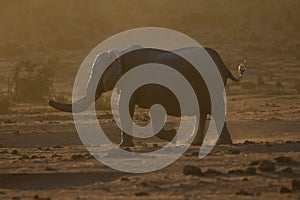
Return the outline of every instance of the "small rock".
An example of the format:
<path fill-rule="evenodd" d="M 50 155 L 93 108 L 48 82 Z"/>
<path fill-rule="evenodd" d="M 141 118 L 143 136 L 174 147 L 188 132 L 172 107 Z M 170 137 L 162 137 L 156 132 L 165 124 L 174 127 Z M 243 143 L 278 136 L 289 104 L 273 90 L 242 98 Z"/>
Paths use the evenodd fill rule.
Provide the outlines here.
<path fill-rule="evenodd" d="M 282 172 L 291 174 L 294 173 L 293 169 L 289 167 L 285 167 L 287 168 L 282 169 Z"/>
<path fill-rule="evenodd" d="M 80 160 L 85 158 L 83 155 L 79 154 L 73 154 L 71 157 L 72 160 Z"/>
<path fill-rule="evenodd" d="M 292 191 L 288 188 L 284 186 L 285 187 L 281 187 L 279 192 L 282 193 L 291 193 Z"/>
<path fill-rule="evenodd" d="M 137 193 L 136 191 L 135 196 L 148 196 L 149 194 L 149 193 L 142 191 L 138 192 Z"/>
<path fill-rule="evenodd" d="M 53 154 L 52 153 L 51 158 L 55 158 L 62 157 L 62 156 L 57 154 Z"/>
<path fill-rule="evenodd" d="M 242 175 L 246 172 L 241 169 L 232 169 L 228 171 L 228 175 L 229 174 Z"/>
<path fill-rule="evenodd" d="M 281 156 L 274 159 L 279 163 L 289 163 L 293 160 L 289 157 L 283 156 Z"/>
<path fill-rule="evenodd" d="M 190 165 L 186 165 L 183 170 L 183 174 L 186 175 L 194 175 L 198 176 L 202 175 L 201 169 L 195 166 Z"/>
<path fill-rule="evenodd" d="M 48 167 L 45 168 L 46 171 L 56 171 L 56 169 L 48 166 Z"/>
<path fill-rule="evenodd" d="M 271 147 L 273 145 L 271 143 L 267 142 L 265 144 L 266 147 Z"/>
<path fill-rule="evenodd" d="M 209 169 L 211 168 L 207 169 L 204 173 L 206 175 L 221 175 L 222 173 L 221 172 L 214 169 Z"/>
<path fill-rule="evenodd" d="M 242 179 L 242 181 L 246 181 L 250 180 L 246 177 Z"/>
<path fill-rule="evenodd" d="M 246 141 L 245 140 L 243 144 L 246 145 L 251 144 L 255 144 L 255 142 L 247 140 Z"/>
<path fill-rule="evenodd" d="M 192 151 L 190 154 L 190 156 L 199 156 L 199 151 Z"/>
<path fill-rule="evenodd" d="M 4 119 L 3 122 L 9 124 L 16 122 L 10 119 Z"/>
<path fill-rule="evenodd" d="M 300 191 L 300 179 L 296 179 L 292 180 L 291 185 L 292 183 L 292 190 L 295 191 Z"/>
<path fill-rule="evenodd" d="M 229 149 L 227 152 L 231 154 L 236 154 L 234 155 L 240 154 L 240 151 L 235 149 Z"/>
<path fill-rule="evenodd" d="M 271 161 L 267 160 L 263 160 L 263 162 L 262 160 L 259 166 L 259 169 L 262 171 L 275 171 L 275 164 Z"/>
<path fill-rule="evenodd" d="M 256 166 L 262 161 L 258 160 L 255 160 L 257 161 L 253 161 L 249 164 L 252 166 Z"/>
<path fill-rule="evenodd" d="M 51 198 L 40 197 L 39 195 L 35 195 L 33 198 L 36 200 L 51 200 Z"/>
<path fill-rule="evenodd" d="M 253 194 L 241 189 L 241 191 L 240 189 L 237 193 L 236 191 L 236 195 L 248 195 L 252 196 Z"/>
<path fill-rule="evenodd" d="M 34 155 L 29 158 L 31 159 L 37 159 L 39 157 L 35 155 Z"/>
<path fill-rule="evenodd" d="M 131 180 L 127 177 L 122 177 L 121 176 L 120 181 L 129 181 Z"/>
<path fill-rule="evenodd" d="M 21 133 L 19 132 L 21 131 L 17 130 L 12 133 L 17 135 Z"/>
<path fill-rule="evenodd" d="M 14 149 L 11 153 L 13 155 L 17 155 L 18 153 L 18 151 Z"/>
<path fill-rule="evenodd" d="M 21 198 L 19 197 L 12 197 L 12 200 L 21 200 Z"/>
<path fill-rule="evenodd" d="M 246 174 L 251 175 L 255 175 L 256 173 L 256 168 L 254 167 L 248 167 L 245 171 Z"/>
<path fill-rule="evenodd" d="M 84 157 L 87 159 L 91 159 L 94 158 L 91 154 L 87 153 L 85 155 L 84 153 Z"/>
<path fill-rule="evenodd" d="M 64 147 L 60 145 L 56 145 L 51 148 L 64 148 Z"/>
<path fill-rule="evenodd" d="M 149 187 L 149 184 L 147 182 L 143 181 L 139 183 L 139 186 L 145 187 Z"/>
<path fill-rule="evenodd" d="M 18 159 L 21 160 L 30 159 L 30 157 L 28 155 L 24 154 Z"/>

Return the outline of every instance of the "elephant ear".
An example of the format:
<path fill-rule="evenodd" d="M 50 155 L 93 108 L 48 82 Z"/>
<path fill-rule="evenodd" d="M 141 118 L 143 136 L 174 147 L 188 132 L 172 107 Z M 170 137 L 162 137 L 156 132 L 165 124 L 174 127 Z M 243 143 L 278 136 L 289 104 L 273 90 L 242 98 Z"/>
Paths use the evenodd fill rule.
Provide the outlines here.
<path fill-rule="evenodd" d="M 119 60 L 119 61 L 121 68 L 123 74 L 125 70 L 123 69 L 122 56 L 123 55 L 132 51 L 144 48 L 142 45 L 134 44 L 136 45 L 133 45 L 131 46 L 126 49 L 121 50 L 119 54 L 120 55 Z"/>
<path fill-rule="evenodd" d="M 137 45 L 133 45 L 128 48 L 121 51 L 121 55 L 128 53 L 128 52 L 136 50 L 141 49 L 144 47 L 140 45 L 135 44 Z"/>
<path fill-rule="evenodd" d="M 104 64 L 104 62 L 108 54 L 108 52 L 100 52 L 96 57 L 93 63 L 89 78 L 87 83 L 86 90 L 86 94 L 88 94 L 93 91 L 94 91 L 95 87 L 97 87 L 99 81 L 99 77 L 101 72 L 101 66 L 105 65 Z"/>

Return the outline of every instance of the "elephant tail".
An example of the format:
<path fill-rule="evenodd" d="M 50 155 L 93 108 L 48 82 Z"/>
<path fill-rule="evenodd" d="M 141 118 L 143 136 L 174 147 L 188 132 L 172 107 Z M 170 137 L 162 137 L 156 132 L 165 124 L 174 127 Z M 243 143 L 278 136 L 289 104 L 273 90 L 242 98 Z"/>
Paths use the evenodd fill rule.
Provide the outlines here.
<path fill-rule="evenodd" d="M 228 70 L 226 71 L 228 71 L 227 75 L 229 76 L 227 77 L 234 81 L 239 82 L 243 76 L 243 75 L 246 70 L 245 66 L 246 62 L 245 60 L 244 62 L 240 64 L 237 68 L 238 70 L 239 76 L 238 78 L 234 77 L 230 71 Z"/>

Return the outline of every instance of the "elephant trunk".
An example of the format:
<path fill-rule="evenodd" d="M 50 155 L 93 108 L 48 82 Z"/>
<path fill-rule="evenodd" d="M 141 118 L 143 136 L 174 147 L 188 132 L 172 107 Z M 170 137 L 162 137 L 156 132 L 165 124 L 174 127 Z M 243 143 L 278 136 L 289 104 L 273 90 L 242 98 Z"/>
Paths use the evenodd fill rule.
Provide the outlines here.
<path fill-rule="evenodd" d="M 239 78 L 234 77 L 231 73 L 228 75 L 228 79 L 229 78 L 234 81 L 237 82 L 239 82 L 241 78 L 241 76 L 237 77 Z"/>
<path fill-rule="evenodd" d="M 72 104 L 58 102 L 53 100 L 49 100 L 49 105 L 58 110 L 65 112 L 72 112 L 76 113 L 81 112 L 87 109 L 88 107 L 92 102 L 92 98 L 88 96 L 86 96 L 81 99 L 77 101 Z"/>
<path fill-rule="evenodd" d="M 71 112 L 76 113 L 81 112 L 85 110 L 96 100 L 100 97 L 103 91 L 102 87 L 98 87 L 96 91 L 96 95 L 95 96 L 90 93 L 89 93 L 81 99 L 71 104 L 58 102 L 53 100 L 49 100 L 49 105 L 58 110 L 65 112 Z"/>

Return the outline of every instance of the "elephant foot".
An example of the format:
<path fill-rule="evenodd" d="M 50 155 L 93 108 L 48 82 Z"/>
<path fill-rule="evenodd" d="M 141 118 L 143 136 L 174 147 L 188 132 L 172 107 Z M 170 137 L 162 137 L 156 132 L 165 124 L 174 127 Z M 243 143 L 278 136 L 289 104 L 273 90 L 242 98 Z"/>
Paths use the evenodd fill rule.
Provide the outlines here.
<path fill-rule="evenodd" d="M 121 135 L 121 143 L 119 144 L 119 148 L 133 147 L 135 146 L 133 141 L 133 137 L 132 136 L 127 134 L 128 133 L 122 132 Z"/>
<path fill-rule="evenodd" d="M 119 143 L 119 148 L 135 147 L 133 146 L 135 146 L 133 141 L 121 141 L 120 145 Z"/>
<path fill-rule="evenodd" d="M 222 145 L 227 144 L 232 145 L 233 143 L 230 135 L 228 131 L 224 131 L 226 132 L 222 132 L 220 137 L 219 138 L 218 143 L 217 141 L 217 145 Z"/>
<path fill-rule="evenodd" d="M 191 145 L 200 146 L 202 144 L 202 140 L 195 138 L 191 144 Z"/>
<path fill-rule="evenodd" d="M 175 137 L 177 132 L 176 131 L 175 129 L 165 130 L 164 128 L 163 130 L 156 134 L 155 136 L 156 136 L 161 139 L 163 140 L 172 141 L 174 137 Z"/>
<path fill-rule="evenodd" d="M 199 131 L 197 134 L 197 136 L 196 134 L 193 138 L 192 136 L 188 138 L 187 138 L 186 142 L 191 145 L 196 145 L 198 146 L 202 144 L 203 140 L 202 133 L 201 135 Z"/>

